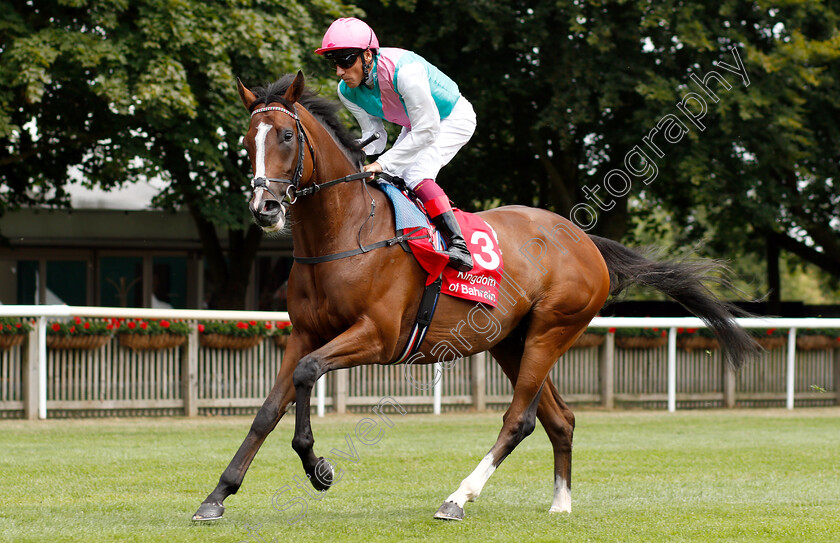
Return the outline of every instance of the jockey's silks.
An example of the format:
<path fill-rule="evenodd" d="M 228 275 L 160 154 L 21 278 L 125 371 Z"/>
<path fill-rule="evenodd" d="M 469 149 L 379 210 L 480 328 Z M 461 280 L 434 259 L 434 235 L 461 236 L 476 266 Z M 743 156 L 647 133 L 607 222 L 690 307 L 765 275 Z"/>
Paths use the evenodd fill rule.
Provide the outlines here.
<path fill-rule="evenodd" d="M 405 104 L 398 90 L 399 72 L 402 67 L 409 64 L 420 63 L 427 74 L 432 97 L 437 107 L 441 119 L 447 118 L 461 95 L 456 83 L 446 75 L 419 55 L 407 50 L 396 48 L 381 48 L 374 60 L 374 65 L 370 77 L 374 83 L 372 89 L 363 83 L 355 88 L 349 88 L 343 80 L 339 84 L 339 91 L 348 100 L 358 105 L 369 114 L 410 129 L 411 127 Z"/>

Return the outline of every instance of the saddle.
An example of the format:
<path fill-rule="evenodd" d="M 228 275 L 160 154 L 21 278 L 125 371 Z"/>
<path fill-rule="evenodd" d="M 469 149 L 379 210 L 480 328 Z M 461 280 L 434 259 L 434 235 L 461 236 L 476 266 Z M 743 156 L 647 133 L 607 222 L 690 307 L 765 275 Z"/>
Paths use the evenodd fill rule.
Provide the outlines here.
<path fill-rule="evenodd" d="M 454 211 L 475 264 L 470 272 L 459 272 L 447 266 L 448 258 L 439 251 L 446 250 L 446 242 L 436 230 L 421 202 L 407 187 L 401 178 L 379 173 L 379 187 L 387 195 L 393 206 L 395 215 L 395 227 L 398 234 L 411 232 L 420 227 L 425 228 L 430 237 L 412 237 L 401 243 L 405 249 L 407 245 L 420 264 L 428 273 L 427 285 L 439 277 L 443 277 L 443 290 L 447 295 L 479 302 L 495 307 L 497 303 L 498 286 L 503 272 L 503 260 L 496 233 L 489 224 L 476 215 L 453 207 Z"/>

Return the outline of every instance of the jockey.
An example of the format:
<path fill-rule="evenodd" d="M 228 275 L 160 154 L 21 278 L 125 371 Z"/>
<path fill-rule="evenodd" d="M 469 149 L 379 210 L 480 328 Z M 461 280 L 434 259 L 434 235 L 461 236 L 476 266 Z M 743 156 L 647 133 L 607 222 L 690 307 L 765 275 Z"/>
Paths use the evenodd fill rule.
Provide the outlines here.
<path fill-rule="evenodd" d="M 435 181 L 437 174 L 469 140 L 475 130 L 476 118 L 472 106 L 460 93 L 457 85 L 437 68 L 413 52 L 396 48 L 380 48 L 377 37 L 367 24 L 357 18 L 342 18 L 333 22 L 323 37 L 322 46 L 314 52 L 332 61 L 341 80 L 338 84 L 338 95 L 342 103 L 354 116 L 361 127 L 363 140 L 378 132 L 384 136 L 364 147 L 365 154 L 378 154 L 384 151 L 387 139 L 382 120 L 402 125 L 402 131 L 392 147 L 362 169 L 373 174 L 383 172 L 400 176 L 423 203 L 433 222 L 449 243 L 448 255 L 451 266 L 460 271 L 469 271 L 473 266 L 472 259 L 446 194 Z"/>

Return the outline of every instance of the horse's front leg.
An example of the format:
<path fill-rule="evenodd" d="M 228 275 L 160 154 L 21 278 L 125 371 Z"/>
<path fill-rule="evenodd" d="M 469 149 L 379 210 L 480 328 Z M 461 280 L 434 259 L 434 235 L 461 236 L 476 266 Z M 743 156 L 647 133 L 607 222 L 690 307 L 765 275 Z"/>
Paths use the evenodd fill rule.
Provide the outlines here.
<path fill-rule="evenodd" d="M 314 437 L 312 433 L 310 417 L 311 391 L 316 381 L 325 373 L 332 370 L 352 367 L 368 362 L 380 360 L 383 352 L 382 343 L 377 329 L 368 319 L 362 319 L 354 326 L 319 349 L 300 359 L 293 376 L 296 399 L 296 424 L 292 447 L 300 457 L 306 474 L 316 490 L 325 491 L 333 484 L 333 467 L 323 458 L 316 456 L 314 452 Z"/>
<path fill-rule="evenodd" d="M 268 434 L 273 430 L 284 414 L 288 405 L 296 399 L 292 376 L 301 353 L 312 349 L 306 345 L 302 337 L 294 332 L 288 343 L 285 356 L 271 391 L 255 417 L 248 434 L 231 461 L 220 477 L 218 484 L 202 503 L 191 519 L 198 521 L 207 521 L 221 518 L 225 509 L 223 502 L 228 496 L 237 492 L 251 463 Z"/>

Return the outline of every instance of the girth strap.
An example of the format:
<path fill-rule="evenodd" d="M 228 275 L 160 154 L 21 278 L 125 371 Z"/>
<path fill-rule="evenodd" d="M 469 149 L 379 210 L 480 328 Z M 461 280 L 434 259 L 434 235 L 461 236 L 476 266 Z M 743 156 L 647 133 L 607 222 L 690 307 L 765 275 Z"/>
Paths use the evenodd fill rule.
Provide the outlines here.
<path fill-rule="evenodd" d="M 403 363 L 419 350 L 434 316 L 441 289 L 442 281 L 442 276 L 439 276 L 436 280 L 425 287 L 418 310 L 414 325 L 401 355 L 393 364 L 398 364 Z"/>
<path fill-rule="evenodd" d="M 428 231 L 420 235 L 414 235 L 426 228 L 421 226 L 399 236 L 354 249 L 346 251 L 318 257 L 303 257 L 293 256 L 295 262 L 303 264 L 315 264 L 337 260 L 369 252 L 376 249 L 404 243 L 404 241 L 428 238 L 429 236 Z"/>

